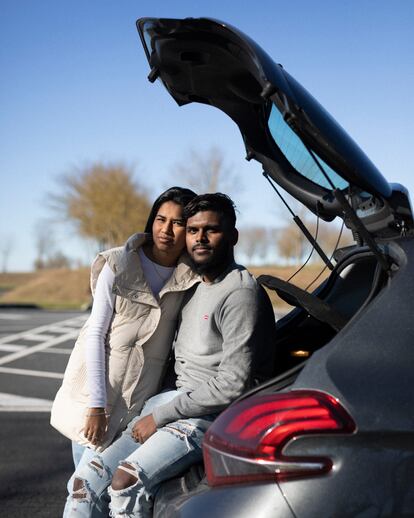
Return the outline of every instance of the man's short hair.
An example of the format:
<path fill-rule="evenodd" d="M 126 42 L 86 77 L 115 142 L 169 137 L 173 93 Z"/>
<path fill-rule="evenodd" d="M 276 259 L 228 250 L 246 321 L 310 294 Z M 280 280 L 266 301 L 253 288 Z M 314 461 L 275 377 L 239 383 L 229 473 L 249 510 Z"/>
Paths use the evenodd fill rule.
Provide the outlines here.
<path fill-rule="evenodd" d="M 207 193 L 195 197 L 188 203 L 184 209 L 184 217 L 186 220 L 199 212 L 208 211 L 216 212 L 223 218 L 233 227 L 235 227 L 236 221 L 235 205 L 229 196 L 222 193 Z"/>

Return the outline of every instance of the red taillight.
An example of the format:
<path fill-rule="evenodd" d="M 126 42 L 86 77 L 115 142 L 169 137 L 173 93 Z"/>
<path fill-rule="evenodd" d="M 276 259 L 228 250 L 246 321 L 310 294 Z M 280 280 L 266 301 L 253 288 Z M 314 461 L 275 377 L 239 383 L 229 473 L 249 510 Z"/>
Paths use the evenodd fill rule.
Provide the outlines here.
<path fill-rule="evenodd" d="M 328 458 L 302 457 L 288 457 L 283 455 L 283 449 L 291 439 L 310 434 L 349 434 L 355 431 L 355 424 L 351 417 L 335 398 L 323 392 L 298 390 L 289 392 L 269 395 L 253 396 L 235 404 L 221 414 L 209 429 L 204 438 L 203 449 L 207 478 L 210 485 L 217 485 L 269 480 L 283 480 L 326 473 L 332 466 L 332 461 Z"/>

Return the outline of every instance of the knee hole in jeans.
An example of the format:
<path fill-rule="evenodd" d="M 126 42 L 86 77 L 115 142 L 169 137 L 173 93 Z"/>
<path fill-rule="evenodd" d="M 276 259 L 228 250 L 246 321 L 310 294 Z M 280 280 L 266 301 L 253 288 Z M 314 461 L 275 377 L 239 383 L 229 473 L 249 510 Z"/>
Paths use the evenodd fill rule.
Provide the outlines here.
<path fill-rule="evenodd" d="M 125 489 L 134 485 L 140 480 L 137 469 L 136 467 L 129 463 L 126 462 L 119 465 L 113 476 L 111 486 L 113 490 L 120 490 Z"/>
<path fill-rule="evenodd" d="M 88 492 L 84 480 L 79 478 L 75 478 L 73 484 L 73 498 L 78 499 L 83 499 L 87 498 L 88 494 Z"/>

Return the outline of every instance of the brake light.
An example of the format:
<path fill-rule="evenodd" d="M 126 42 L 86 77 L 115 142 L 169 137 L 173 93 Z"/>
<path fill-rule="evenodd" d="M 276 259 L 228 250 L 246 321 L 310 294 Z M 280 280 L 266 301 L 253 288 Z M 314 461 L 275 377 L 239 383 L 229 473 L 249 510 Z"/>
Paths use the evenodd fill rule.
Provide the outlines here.
<path fill-rule="evenodd" d="M 277 481 L 320 475 L 329 472 L 333 466 L 330 458 L 285 456 L 283 450 L 292 439 L 311 434 L 352 434 L 356 428 L 354 421 L 348 413 L 335 398 L 323 392 L 298 390 L 279 394 L 253 396 L 231 406 L 220 415 L 206 433 L 203 444 L 203 452 L 207 478 L 210 485 L 219 485 L 270 480 Z"/>

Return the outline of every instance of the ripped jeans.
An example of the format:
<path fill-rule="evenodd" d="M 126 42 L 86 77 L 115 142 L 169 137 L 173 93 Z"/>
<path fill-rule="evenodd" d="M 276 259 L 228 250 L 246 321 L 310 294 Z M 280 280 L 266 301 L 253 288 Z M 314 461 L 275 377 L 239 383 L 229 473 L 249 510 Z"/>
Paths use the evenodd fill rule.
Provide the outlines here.
<path fill-rule="evenodd" d="M 140 517 L 151 517 L 153 498 L 161 482 L 178 475 L 192 464 L 202 459 L 201 443 L 205 432 L 216 416 L 183 419 L 170 423 L 159 429 L 142 445 L 134 441 L 131 435 L 132 428 L 139 418 L 151 413 L 153 408 L 171 401 L 180 393 L 176 390 L 161 393 L 149 399 L 144 406 L 140 416 L 133 419 L 120 437 L 102 453 L 97 453 L 90 449 L 86 450 L 75 472 L 67 484 L 69 494 L 63 514 L 64 518 L 85 517 L 95 518 L 111 516 L 115 518 Z M 125 466 L 137 479 L 134 484 L 124 489 L 115 490 L 110 486 L 113 474 L 119 466 Z"/>

